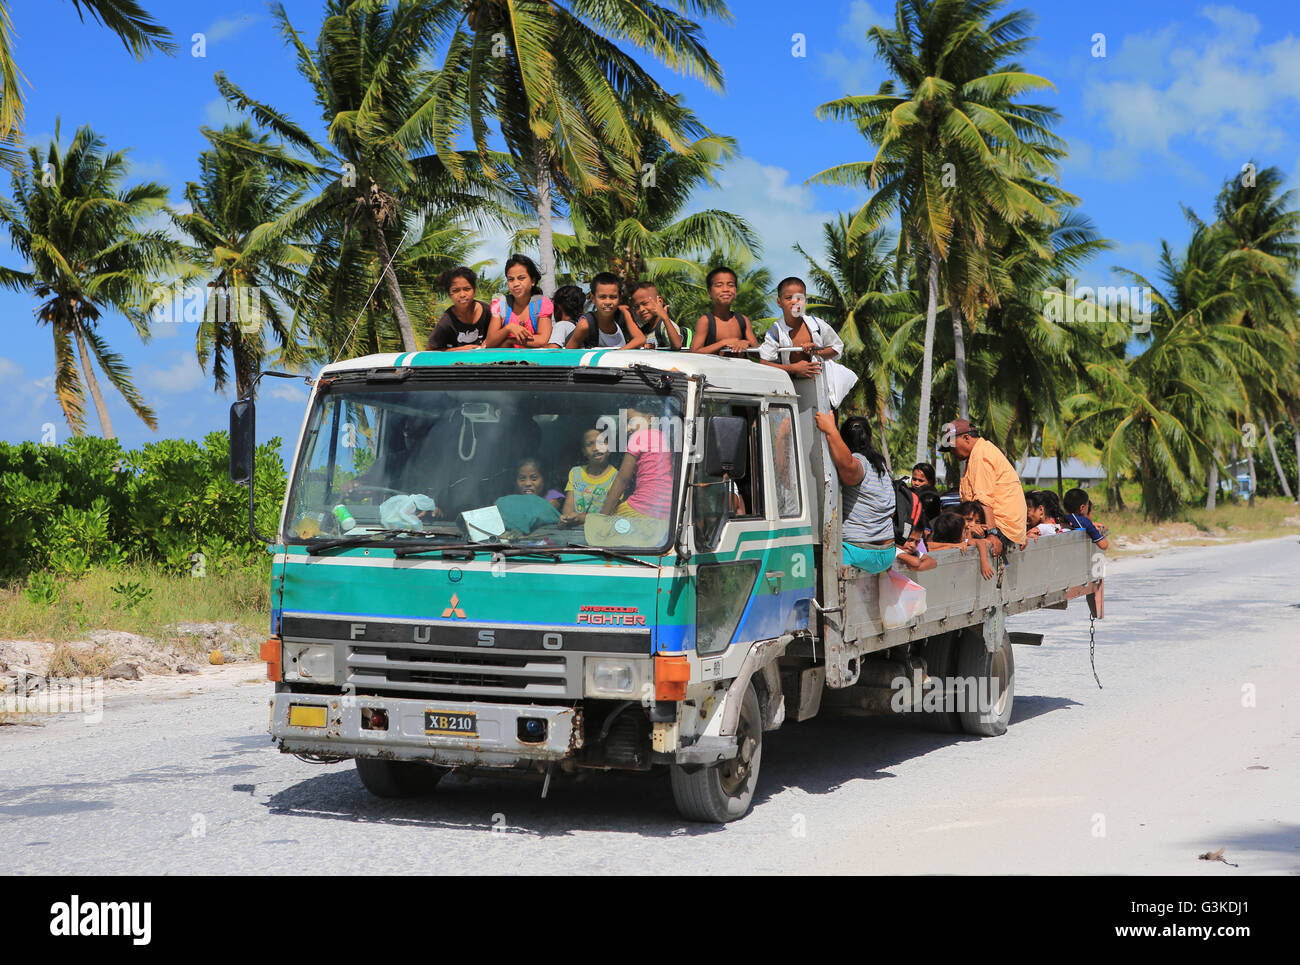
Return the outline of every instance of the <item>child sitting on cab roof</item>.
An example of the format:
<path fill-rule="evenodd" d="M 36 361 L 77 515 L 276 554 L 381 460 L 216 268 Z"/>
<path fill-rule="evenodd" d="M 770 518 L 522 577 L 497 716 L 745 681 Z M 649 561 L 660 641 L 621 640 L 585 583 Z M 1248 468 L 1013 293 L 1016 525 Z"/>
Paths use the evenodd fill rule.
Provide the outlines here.
<path fill-rule="evenodd" d="M 731 312 L 731 306 L 736 297 L 738 284 L 736 272 L 729 267 L 721 266 L 711 270 L 705 278 L 711 302 L 711 310 L 699 317 L 689 351 L 702 354 L 742 354 L 749 348 L 757 348 L 759 344 L 749 320 L 745 315 Z"/>

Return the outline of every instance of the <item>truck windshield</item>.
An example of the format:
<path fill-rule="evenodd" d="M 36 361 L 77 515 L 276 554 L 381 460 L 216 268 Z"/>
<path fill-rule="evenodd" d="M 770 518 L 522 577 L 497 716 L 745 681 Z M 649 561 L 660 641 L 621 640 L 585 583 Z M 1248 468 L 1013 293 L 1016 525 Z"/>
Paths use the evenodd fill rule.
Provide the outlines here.
<path fill-rule="evenodd" d="M 444 382 L 425 385 L 338 384 L 321 390 L 309 419 L 288 498 L 286 542 L 299 543 L 350 537 L 451 544 L 474 543 L 539 547 L 579 546 L 660 549 L 674 530 L 683 461 L 683 403 L 679 395 L 606 386 L 568 384 L 538 388 L 469 388 Z"/>

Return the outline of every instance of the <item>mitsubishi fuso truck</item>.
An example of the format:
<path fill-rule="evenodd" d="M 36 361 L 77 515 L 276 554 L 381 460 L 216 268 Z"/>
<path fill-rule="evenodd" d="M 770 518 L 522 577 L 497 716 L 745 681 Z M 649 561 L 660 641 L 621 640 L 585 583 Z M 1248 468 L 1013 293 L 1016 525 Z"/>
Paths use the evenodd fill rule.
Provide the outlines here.
<path fill-rule="evenodd" d="M 802 380 L 749 360 L 659 350 L 481 350 L 376 355 L 328 364 L 314 377 L 277 532 L 263 536 L 273 554 L 270 635 L 261 652 L 274 685 L 269 730 L 281 751 L 317 761 L 354 760 L 365 788 L 382 797 L 427 794 L 451 770 L 463 776 L 512 770 L 536 774 L 546 792 L 552 778 L 585 770 L 663 772 L 683 817 L 725 823 L 747 813 L 758 781 L 765 733 L 825 712 L 904 714 L 926 727 L 985 736 L 1002 735 L 1012 715 L 1015 672 L 1007 617 L 1085 596 L 1098 617 L 1104 559 L 1082 531 L 1046 536 L 996 561 L 995 577 L 983 579 L 975 553 L 935 552 L 936 568 L 908 576 L 872 575 L 841 564 L 841 486 L 813 416 L 830 409 L 823 376 Z M 231 477 L 251 487 L 254 467 L 254 402 L 244 398 L 231 409 Z"/>

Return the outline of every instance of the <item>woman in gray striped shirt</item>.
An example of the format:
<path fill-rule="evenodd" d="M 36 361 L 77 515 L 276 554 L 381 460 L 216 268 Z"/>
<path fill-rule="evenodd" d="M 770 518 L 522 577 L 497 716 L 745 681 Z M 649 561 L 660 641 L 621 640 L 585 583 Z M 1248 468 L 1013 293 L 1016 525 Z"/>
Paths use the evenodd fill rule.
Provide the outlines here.
<path fill-rule="evenodd" d="M 849 417 L 837 431 L 832 414 L 818 412 L 815 418 L 817 427 L 826 435 L 831 457 L 842 484 L 843 529 L 843 563 L 871 573 L 883 572 L 892 565 L 896 552 L 893 527 L 895 492 L 882 455 L 873 447 L 870 422 L 862 417 Z"/>

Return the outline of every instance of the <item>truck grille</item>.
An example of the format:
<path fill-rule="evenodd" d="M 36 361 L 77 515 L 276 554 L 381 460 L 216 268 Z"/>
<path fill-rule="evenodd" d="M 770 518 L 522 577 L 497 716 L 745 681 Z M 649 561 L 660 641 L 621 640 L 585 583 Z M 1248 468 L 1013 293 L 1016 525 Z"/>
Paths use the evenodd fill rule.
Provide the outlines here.
<path fill-rule="evenodd" d="M 348 647 L 348 681 L 359 690 L 429 695 L 468 696 L 486 696 L 495 698 L 552 699 L 577 698 L 581 696 L 581 655 L 463 650 L 415 645 L 385 644 Z"/>

